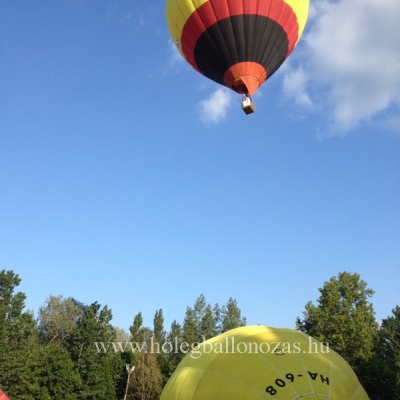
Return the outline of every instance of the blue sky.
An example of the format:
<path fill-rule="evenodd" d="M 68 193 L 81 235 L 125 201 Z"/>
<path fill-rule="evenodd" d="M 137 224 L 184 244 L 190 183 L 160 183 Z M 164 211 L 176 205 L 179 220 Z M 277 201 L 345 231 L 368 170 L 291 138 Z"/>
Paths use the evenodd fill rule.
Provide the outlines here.
<path fill-rule="evenodd" d="M 342 271 L 357 272 L 376 293 L 372 299 L 379 322 L 400 302 L 400 40 L 396 35 L 400 6 L 399 0 L 318 0 L 311 3 L 309 22 L 300 43 L 288 61 L 255 96 L 256 113 L 246 116 L 240 109 L 240 96 L 226 91 L 198 74 L 176 55 L 168 34 L 164 0 L 36 0 L 0 0 L 0 269 L 13 269 L 23 279 L 19 289 L 27 294 L 26 307 L 36 312 L 49 295 L 71 296 L 84 303 L 96 301 L 113 309 L 113 324 L 128 330 L 135 314 L 142 311 L 145 324 L 151 326 L 155 310 L 163 308 L 167 330 L 174 319 L 182 323 L 185 311 L 202 292 L 210 304 L 224 304 L 233 296 L 250 324 L 292 327 L 308 300 L 315 301 L 324 282 Z"/>

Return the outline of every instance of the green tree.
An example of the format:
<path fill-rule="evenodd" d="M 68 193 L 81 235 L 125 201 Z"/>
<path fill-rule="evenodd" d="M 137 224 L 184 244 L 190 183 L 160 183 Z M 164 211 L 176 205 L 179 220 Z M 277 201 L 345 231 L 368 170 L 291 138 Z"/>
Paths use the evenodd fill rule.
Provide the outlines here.
<path fill-rule="evenodd" d="M 33 333 L 35 329 L 35 322 L 32 313 L 25 311 L 24 313 L 26 295 L 21 292 L 14 293 L 16 287 L 18 287 L 21 281 L 18 275 L 11 271 L 2 270 L 0 273 L 0 337 L 1 343 L 6 346 L 1 348 L 4 349 L 10 346 L 17 346 L 25 342 Z"/>
<path fill-rule="evenodd" d="M 108 400 L 116 398 L 116 383 L 114 379 L 115 373 L 115 357 L 120 357 L 120 353 L 113 353 L 98 351 L 96 343 L 103 343 L 108 344 L 115 340 L 115 331 L 110 322 L 112 318 L 112 312 L 105 306 L 103 308 L 96 302 L 89 306 L 85 307 L 80 318 L 77 322 L 75 327 L 68 342 L 68 349 L 71 355 L 71 358 L 82 379 L 82 388 L 79 399 L 92 400 Z M 117 363 L 119 369 L 122 374 L 122 364 Z"/>
<path fill-rule="evenodd" d="M 201 338 L 197 323 L 196 311 L 192 308 L 188 306 L 186 310 L 183 326 L 182 339 L 185 343 L 190 345 L 197 342 L 201 341 Z"/>
<path fill-rule="evenodd" d="M 0 380 L 2 387 L 8 394 L 11 397 L 19 398 L 18 394 L 23 390 L 25 378 L 28 372 L 26 361 L 31 347 L 37 343 L 37 332 L 35 322 L 33 316 L 30 312 L 24 311 L 25 305 L 25 294 L 21 292 L 15 292 L 21 281 L 18 275 L 11 271 L 2 270 L 0 273 Z"/>
<path fill-rule="evenodd" d="M 132 359 L 130 365 L 136 366 L 131 376 L 128 391 L 128 400 L 151 400 L 159 398 L 163 382 L 163 376 L 161 372 L 161 365 L 160 361 L 162 345 L 165 340 L 165 334 L 163 326 L 163 320 L 162 310 L 156 312 L 153 322 L 154 324 L 154 329 L 143 326 L 143 320 L 141 312 L 135 315 L 133 323 L 129 329 L 131 334 L 130 337 L 135 346 L 135 351 L 132 355 Z"/>
<path fill-rule="evenodd" d="M 143 343 L 144 339 L 143 323 L 143 319 L 142 314 L 140 311 L 139 313 L 135 315 L 132 325 L 129 328 L 131 341 L 138 343 Z"/>
<path fill-rule="evenodd" d="M 207 304 L 204 310 L 200 323 L 200 333 L 203 339 L 208 339 L 212 337 L 219 333 L 217 331 L 216 320 L 213 311 L 213 310 L 210 304 Z"/>
<path fill-rule="evenodd" d="M 400 307 L 396 306 L 392 311 L 393 315 L 382 321 L 380 332 L 384 346 L 383 350 L 383 354 L 386 362 L 387 362 L 391 369 L 394 383 L 397 385 L 397 398 L 400 398 L 400 327 Z"/>
<path fill-rule="evenodd" d="M 206 300 L 204 294 L 201 294 L 197 299 L 193 307 L 195 321 L 197 329 L 201 331 L 201 324 L 205 314 L 207 306 Z M 199 332 L 200 334 L 203 332 Z"/>
<path fill-rule="evenodd" d="M 128 342 L 130 339 L 130 335 L 124 329 L 117 327 L 115 327 L 116 338 L 114 339 L 118 342 Z"/>
<path fill-rule="evenodd" d="M 15 395 L 17 399 L 24 400 L 38 399 L 45 400 L 62 400 L 66 399 L 73 400 L 77 400 L 81 383 L 79 374 L 75 369 L 68 353 L 66 349 L 56 345 L 44 346 L 46 345 L 39 345 L 32 348 L 27 354 L 27 358 L 25 359 L 27 372 L 23 374 L 24 383 L 20 386 L 21 392 Z"/>
<path fill-rule="evenodd" d="M 202 293 L 197 299 L 193 307 L 187 307 L 183 324 L 183 340 L 186 344 L 191 345 L 195 343 L 199 343 L 210 337 L 206 337 L 209 330 L 209 321 L 206 315 L 207 309 L 207 305 L 205 297 Z"/>
<path fill-rule="evenodd" d="M 154 342 L 159 347 L 156 349 L 157 353 L 156 357 L 158 362 L 159 368 L 163 377 L 163 384 L 165 384 L 169 373 L 169 365 L 168 354 L 164 351 L 167 350 L 164 346 L 166 342 L 166 332 L 164 328 L 164 320 L 163 313 L 162 309 L 158 309 L 160 310 L 156 311 L 153 320 L 153 324 Z"/>
<path fill-rule="evenodd" d="M 82 312 L 82 309 L 77 302 L 70 298 L 66 299 L 61 296 L 50 296 L 46 301 L 44 305 L 39 309 L 38 326 L 41 341 L 46 344 L 55 342 L 61 344 L 70 337 Z"/>
<path fill-rule="evenodd" d="M 163 344 L 165 341 L 166 337 L 166 333 L 164 329 L 164 320 L 163 313 L 162 309 L 158 309 L 155 313 L 153 320 L 153 326 L 154 338 L 157 343 Z"/>
<path fill-rule="evenodd" d="M 154 400 L 159 399 L 162 387 L 163 381 L 162 375 L 158 364 L 156 354 L 148 352 L 139 352 L 136 357 L 135 364 L 135 369 L 131 378 L 131 384 L 129 390 L 128 400 Z"/>
<path fill-rule="evenodd" d="M 216 303 L 213 308 L 214 327 L 213 336 L 212 334 L 213 337 L 223 333 L 222 324 L 222 310 L 218 303 Z"/>
<path fill-rule="evenodd" d="M 246 323 L 246 318 L 242 316 L 236 300 L 232 298 L 229 299 L 226 305 L 221 308 L 216 303 L 214 307 L 206 303 L 205 297 L 202 293 L 195 303 L 193 307 L 187 307 L 183 327 L 183 341 L 191 345 L 194 343 L 199 343 L 210 338 L 227 331 L 245 325 Z"/>
<path fill-rule="evenodd" d="M 393 311 L 393 315 L 383 320 L 379 332 L 379 340 L 375 348 L 373 356 L 367 361 L 363 363 L 359 369 L 359 377 L 371 400 L 398 400 L 400 397 L 400 308 L 397 306 Z"/>
<path fill-rule="evenodd" d="M 227 303 L 223 308 L 221 313 L 222 325 L 222 333 L 235 328 L 241 327 L 246 325 L 246 318 L 241 316 L 241 311 L 238 306 L 236 299 L 230 298 Z"/>
<path fill-rule="evenodd" d="M 164 372 L 164 380 L 166 381 L 172 374 L 185 354 L 179 351 L 179 348 L 183 342 L 183 334 L 181 325 L 175 320 L 174 320 L 171 325 L 170 331 L 167 336 L 167 341 L 171 344 L 171 348 L 167 355 L 167 360 L 168 370 Z"/>
<path fill-rule="evenodd" d="M 133 365 L 133 353 L 128 348 L 126 351 L 122 351 L 113 357 L 112 357 L 114 376 L 113 380 L 114 380 L 117 393 L 117 398 L 121 400 L 124 396 L 126 387 L 127 379 L 127 374 L 126 365 Z M 121 328 L 115 326 L 115 342 L 120 342 L 124 347 L 130 340 L 130 334 Z"/>
<path fill-rule="evenodd" d="M 367 283 L 361 279 L 359 275 L 355 273 L 341 272 L 337 277 L 333 277 L 319 289 L 321 294 L 317 301 L 317 305 L 308 302 L 303 313 L 304 319 L 297 318 L 296 325 L 299 330 L 324 343 L 329 343 L 330 347 L 341 355 L 356 371 L 361 365 L 369 360 L 373 355 L 377 339 L 378 325 L 375 319 L 375 314 L 372 303 L 368 300 L 375 294 L 372 289 L 367 288 Z"/>
<path fill-rule="evenodd" d="M 219 314 L 215 314 L 219 312 L 214 306 L 214 310 L 206 301 L 205 297 L 202 293 L 197 299 L 193 307 L 187 307 L 183 325 L 183 341 L 187 344 L 191 345 L 195 343 L 200 343 L 220 333 L 219 332 L 217 322 L 217 318 L 219 318 Z"/>

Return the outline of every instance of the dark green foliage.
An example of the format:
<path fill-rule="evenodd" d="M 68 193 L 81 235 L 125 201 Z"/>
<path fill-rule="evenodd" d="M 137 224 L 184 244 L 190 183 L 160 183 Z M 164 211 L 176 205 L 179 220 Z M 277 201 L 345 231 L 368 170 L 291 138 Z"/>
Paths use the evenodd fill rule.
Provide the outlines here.
<path fill-rule="evenodd" d="M 216 303 L 213 308 L 213 314 L 214 324 L 213 335 L 211 336 L 216 336 L 223 332 L 222 325 L 222 312 L 221 308 L 218 303 Z"/>
<path fill-rule="evenodd" d="M 363 375 L 364 379 L 363 383 L 367 390 L 373 400 L 396 400 L 400 399 L 400 307 L 396 306 L 392 311 L 393 315 L 383 320 L 379 332 L 379 341 L 374 354 L 369 363 L 364 366 Z"/>
<path fill-rule="evenodd" d="M 23 390 L 16 398 L 23 400 L 37 399 L 50 400 L 63 400 L 67 398 L 71 400 L 77 400 L 79 391 L 82 383 L 79 374 L 74 368 L 67 350 L 59 346 L 53 345 L 48 346 L 40 345 L 31 349 L 28 353 L 28 357 L 26 360 L 26 374 L 24 374 L 27 384 L 22 386 Z"/>
<path fill-rule="evenodd" d="M 153 329 L 155 341 L 161 344 L 165 342 L 166 333 L 164 329 L 164 319 L 162 309 L 160 309 L 155 313 L 153 321 Z"/>
<path fill-rule="evenodd" d="M 0 383 L 2 388 L 8 393 L 10 397 L 19 398 L 18 393 L 28 371 L 26 360 L 28 354 L 30 350 L 30 346 L 36 342 L 37 333 L 34 319 L 31 313 L 23 311 L 25 306 L 25 295 L 21 292 L 15 293 L 15 288 L 19 286 L 21 279 L 12 271 L 1 270 L 0 273 Z"/>
<path fill-rule="evenodd" d="M 230 298 L 226 306 L 223 307 L 221 312 L 222 326 L 221 333 L 225 332 L 232 329 L 246 325 L 246 318 L 241 316 L 241 311 L 238 307 L 236 299 Z"/>
<path fill-rule="evenodd" d="M 382 321 L 380 332 L 382 347 L 382 353 L 383 359 L 387 364 L 391 372 L 390 379 L 396 384 L 397 390 L 397 398 L 400 398 L 400 307 L 396 306 L 392 311 L 393 315 Z"/>
<path fill-rule="evenodd" d="M 320 341 L 326 343 L 343 357 L 356 369 L 371 358 L 378 338 L 378 325 L 375 319 L 375 314 L 372 303 L 368 300 L 373 296 L 373 290 L 367 288 L 366 282 L 360 279 L 360 275 L 344 272 L 338 274 L 338 277 L 333 277 L 319 289 L 321 294 L 317 301 L 317 305 L 308 302 L 304 313 L 304 319 L 297 318 L 296 324 L 298 329 Z"/>
<path fill-rule="evenodd" d="M 113 379 L 113 361 L 114 353 L 109 353 L 99 352 L 94 344 L 99 342 L 108 343 L 113 342 L 115 338 L 115 331 L 110 322 L 112 318 L 111 311 L 106 306 L 103 308 L 96 302 L 85 308 L 72 333 L 68 345 L 68 349 L 75 367 L 82 379 L 82 387 L 78 399 L 97 400 L 107 400 L 116 398 L 116 392 Z"/>
<path fill-rule="evenodd" d="M 169 332 L 165 332 L 163 310 L 155 311 L 152 328 L 144 326 L 142 312 L 136 314 L 128 333 L 111 325 L 112 313 L 107 306 L 102 307 L 96 302 L 87 306 L 74 299 L 60 296 L 50 296 L 39 310 L 38 321 L 34 320 L 32 313 L 25 311 L 25 294 L 15 291 L 21 280 L 14 272 L 2 270 L 0 274 L 0 385 L 12 399 L 27 400 L 120 400 L 124 398 L 127 379 L 127 365 L 136 367 L 130 377 L 127 400 L 158 400 L 163 386 L 190 349 L 198 343 L 229 330 L 245 325 L 246 320 L 242 315 L 235 299 L 230 298 L 225 306 L 210 305 L 203 294 L 199 296 L 192 307 L 187 307 L 182 325 L 175 320 L 171 325 Z M 324 283 L 316 304 L 308 303 L 302 319 L 297 319 L 297 328 L 323 342 L 337 351 L 354 367 L 371 400 L 400 400 L 400 307 L 395 308 L 392 315 L 385 319 L 378 330 L 371 299 L 373 292 L 358 275 L 344 272 Z M 119 342 L 123 345 L 128 341 L 138 344 L 134 352 L 131 348 L 115 349 L 111 343 Z M 106 346 L 106 351 L 95 345 L 101 342 Z"/>
<path fill-rule="evenodd" d="M 246 325 L 246 319 L 241 316 L 241 312 L 235 299 L 230 298 L 225 306 L 221 307 L 217 304 L 213 307 L 209 304 L 206 303 L 205 297 L 202 293 L 196 301 L 193 307 L 187 307 L 183 328 L 183 341 L 189 344 L 198 343 L 232 329 Z"/>
<path fill-rule="evenodd" d="M 193 307 L 187 308 L 183 326 L 174 320 L 168 333 L 164 328 L 164 318 L 162 308 L 155 312 L 152 329 L 143 325 L 142 313 L 136 314 L 128 333 L 111 325 L 112 313 L 107 306 L 102 307 L 96 301 L 88 306 L 74 299 L 60 296 L 49 296 L 39 311 L 36 322 L 31 312 L 25 312 L 25 294 L 15 291 L 21 280 L 13 271 L 0 271 L 0 385 L 12 399 L 27 400 L 123 400 L 128 377 L 126 365 L 136 367 L 130 377 L 127 398 L 133 400 L 158 400 L 163 386 L 191 347 L 204 340 L 246 323 L 234 299 L 230 299 L 222 308 L 217 304 L 213 307 L 207 303 L 204 295 L 200 295 Z M 118 347 L 118 342 L 123 346 L 129 341 L 137 344 L 136 349 Z"/>
<path fill-rule="evenodd" d="M 191 344 L 198 342 L 202 341 L 201 333 L 202 334 L 200 326 L 198 324 L 198 319 L 195 311 L 192 307 L 187 307 L 184 321 L 183 326 L 183 334 L 182 336 L 183 342 Z"/>
<path fill-rule="evenodd" d="M 20 280 L 19 276 L 11 271 L 2 270 L 0 273 L 0 344 L 4 344 L 1 349 L 6 350 L 7 347 L 17 347 L 25 343 L 32 334 L 35 329 L 35 323 L 32 314 L 28 312 L 23 312 L 25 305 L 25 294 L 21 292 L 14 293 L 15 288 L 20 285 Z"/>
<path fill-rule="evenodd" d="M 164 319 L 162 309 L 159 309 L 155 314 L 153 321 L 154 343 L 156 343 L 158 347 L 158 351 L 156 356 L 159 368 L 162 375 L 162 381 L 163 379 L 162 385 L 166 384 L 167 378 L 169 376 L 170 368 L 168 358 L 168 352 L 162 350 L 165 346 L 167 333 L 164 329 Z"/>
<path fill-rule="evenodd" d="M 212 337 L 216 335 L 218 331 L 217 332 L 216 325 L 216 319 L 213 313 L 213 309 L 209 303 L 205 308 L 200 322 L 200 329 L 203 336 L 207 339 Z"/>
<path fill-rule="evenodd" d="M 143 319 L 142 314 L 140 311 L 134 318 L 134 319 L 133 323 L 129 329 L 131 334 L 130 340 L 137 342 L 143 342 L 143 336 L 142 329 Z"/>
<path fill-rule="evenodd" d="M 367 288 L 366 282 L 360 279 L 360 275 L 344 272 L 332 278 L 319 290 L 321 294 L 317 306 L 309 302 L 306 306 L 303 319 L 297 318 L 297 328 L 323 342 L 327 342 L 331 348 L 337 351 L 354 369 L 371 400 L 400 400 L 400 308 L 396 307 L 393 311 L 393 316 L 383 320 L 380 329 L 375 320 L 373 306 L 370 300 L 374 292 Z"/>
<path fill-rule="evenodd" d="M 183 337 L 182 328 L 180 324 L 175 320 L 171 323 L 171 328 L 169 333 L 167 336 L 167 342 L 173 344 L 173 350 L 167 353 L 167 371 L 165 371 L 165 379 L 167 380 L 172 374 L 184 356 L 184 353 L 179 352 L 177 348 L 175 348 L 176 344 L 180 345 L 183 341 Z"/>

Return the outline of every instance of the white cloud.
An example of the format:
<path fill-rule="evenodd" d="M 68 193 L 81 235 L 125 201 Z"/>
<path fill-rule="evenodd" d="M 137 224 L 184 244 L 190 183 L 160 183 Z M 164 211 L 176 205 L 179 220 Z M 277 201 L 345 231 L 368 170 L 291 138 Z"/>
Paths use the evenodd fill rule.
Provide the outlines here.
<path fill-rule="evenodd" d="M 297 102 L 309 108 L 314 104 L 318 104 L 318 111 L 326 110 L 326 114 L 330 121 L 330 129 L 338 134 L 346 133 L 363 121 L 379 118 L 382 125 L 391 126 L 382 122 L 382 113 L 390 108 L 395 110 L 395 117 L 391 116 L 391 121 L 396 120 L 400 115 L 400 35 L 398 35 L 398 22 L 400 15 L 400 0 L 315 0 L 310 9 L 309 25 L 302 42 L 302 67 L 289 70 L 284 80 L 284 91 Z"/>
<path fill-rule="evenodd" d="M 199 110 L 201 120 L 206 123 L 212 123 L 217 124 L 226 117 L 228 108 L 232 105 L 233 100 L 233 96 L 227 89 L 219 88 L 209 96 L 209 98 L 200 102 L 198 105 L 198 112 Z"/>
<path fill-rule="evenodd" d="M 168 49 L 169 59 L 168 66 L 172 68 L 177 66 L 178 65 L 185 63 L 185 61 L 181 54 L 179 52 L 175 44 L 172 40 L 168 40 Z"/>
<path fill-rule="evenodd" d="M 377 125 L 382 128 L 386 130 L 392 131 L 393 133 L 400 134 L 400 113 L 398 114 L 393 116 L 393 115 L 377 121 Z"/>
<path fill-rule="evenodd" d="M 309 95 L 306 90 L 305 86 L 308 80 L 307 74 L 302 67 L 295 70 L 289 70 L 284 77 L 283 86 L 284 93 L 290 97 L 294 98 L 296 103 L 304 106 L 310 108 L 314 107 Z"/>

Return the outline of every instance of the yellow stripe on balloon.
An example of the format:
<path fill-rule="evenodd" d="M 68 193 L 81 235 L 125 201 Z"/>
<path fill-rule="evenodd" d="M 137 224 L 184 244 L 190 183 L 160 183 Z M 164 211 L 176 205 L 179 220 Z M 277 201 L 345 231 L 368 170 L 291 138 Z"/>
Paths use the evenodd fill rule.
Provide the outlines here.
<path fill-rule="evenodd" d="M 299 26 L 299 40 L 302 33 L 305 27 L 308 15 L 309 5 L 309 0 L 285 0 L 286 3 L 291 7 L 295 14 L 296 14 Z"/>
<path fill-rule="evenodd" d="M 182 53 L 179 45 L 181 38 L 183 28 L 186 22 L 189 18 L 192 13 L 203 4 L 209 0 L 167 0 L 166 8 L 166 12 L 167 16 L 170 34 L 178 48 L 181 53 Z"/>
<path fill-rule="evenodd" d="M 190 15 L 203 4 L 210 0 L 167 0 L 166 8 L 166 12 L 168 19 L 168 25 L 171 36 L 176 43 L 180 42 L 183 28 Z M 309 6 L 309 0 L 284 0 L 293 10 L 297 17 L 299 28 L 299 39 L 306 24 Z M 260 1 L 258 0 L 246 0 L 249 1 Z"/>

